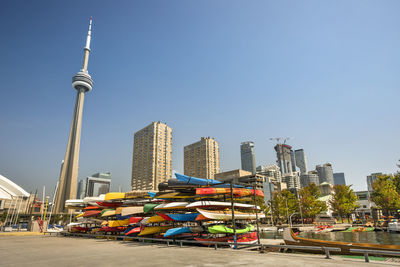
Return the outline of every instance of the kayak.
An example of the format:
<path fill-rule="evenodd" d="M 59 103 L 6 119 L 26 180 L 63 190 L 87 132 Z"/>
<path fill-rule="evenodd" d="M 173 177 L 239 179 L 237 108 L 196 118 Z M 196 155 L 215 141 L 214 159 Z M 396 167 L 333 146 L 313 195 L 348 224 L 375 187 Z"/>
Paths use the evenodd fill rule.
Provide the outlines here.
<path fill-rule="evenodd" d="M 114 208 L 118 207 L 122 205 L 122 202 L 110 202 L 100 201 L 95 202 L 98 203 L 96 204 L 102 207 Z"/>
<path fill-rule="evenodd" d="M 101 212 L 101 217 L 115 216 L 116 215 L 116 211 L 113 209 L 106 209 Z"/>
<path fill-rule="evenodd" d="M 158 206 L 160 205 L 158 204 L 152 203 L 148 203 L 144 205 L 143 208 L 143 213 L 147 213 L 151 212 Z"/>
<path fill-rule="evenodd" d="M 169 203 L 161 204 L 154 208 L 156 210 L 169 210 L 180 209 L 184 209 L 187 207 L 185 206 L 189 204 L 188 202 L 173 202 Z"/>
<path fill-rule="evenodd" d="M 87 210 L 97 210 L 101 208 L 98 206 L 88 206 L 83 209 L 84 210 L 86 211 Z"/>
<path fill-rule="evenodd" d="M 198 233 L 203 231 L 203 228 L 201 227 L 176 227 L 178 228 L 173 228 L 169 229 L 165 232 L 164 237 L 174 236 L 177 235 L 187 233 Z"/>
<path fill-rule="evenodd" d="M 187 213 L 183 214 L 165 214 L 173 220 L 176 221 L 195 221 L 199 213 Z"/>
<path fill-rule="evenodd" d="M 207 188 L 196 188 L 196 195 L 205 195 L 224 194 L 230 194 L 232 189 L 228 188 L 213 188 L 209 187 Z M 256 196 L 263 197 L 264 195 L 263 191 L 257 189 L 256 188 L 255 193 L 253 189 L 239 188 L 233 188 L 233 195 L 242 197 L 243 196 L 250 196 L 256 194 Z"/>
<path fill-rule="evenodd" d="M 185 207 L 188 208 L 220 208 L 224 209 L 225 208 L 229 208 L 232 206 L 231 202 L 213 201 L 197 201 L 195 202 L 191 203 Z M 234 207 L 236 208 L 245 209 L 255 209 L 255 206 L 251 204 L 234 203 Z M 257 206 L 257 209 L 260 210 L 260 208 L 261 207 Z"/>
<path fill-rule="evenodd" d="M 128 228 L 126 227 L 116 227 L 102 226 L 101 229 L 101 231 L 108 232 L 122 232 L 126 230 Z"/>
<path fill-rule="evenodd" d="M 130 217 L 129 219 L 129 223 L 131 224 L 140 223 L 138 222 L 142 221 L 143 217 Z"/>
<path fill-rule="evenodd" d="M 126 216 L 134 214 L 139 214 L 143 213 L 143 207 L 141 206 L 137 206 L 139 207 L 122 207 L 121 212 L 121 216 Z"/>
<path fill-rule="evenodd" d="M 157 193 L 155 197 L 158 199 L 177 199 L 194 198 L 195 196 L 196 195 L 189 193 L 175 192 L 171 192 L 167 193 L 163 192 L 161 193 Z"/>
<path fill-rule="evenodd" d="M 239 244 L 243 245 L 246 244 L 253 244 L 257 243 L 258 239 L 257 234 L 258 233 L 254 232 L 249 236 L 245 236 L 237 238 L 236 243 Z M 230 239 L 226 241 L 229 243 L 233 243 L 230 245 L 233 249 L 234 247 L 234 239 Z"/>
<path fill-rule="evenodd" d="M 120 200 L 125 198 L 125 193 L 119 192 L 111 192 L 106 194 L 105 195 L 105 200 Z"/>
<path fill-rule="evenodd" d="M 195 240 L 200 242 L 203 245 L 211 245 L 213 244 L 209 242 L 224 242 L 233 241 L 233 236 L 231 235 L 227 235 L 229 236 L 217 237 L 211 236 L 206 238 L 200 237 L 194 238 Z M 245 237 L 250 239 L 251 238 L 257 238 L 257 234 L 256 232 L 252 232 L 252 233 L 239 234 L 237 235 L 237 239 L 243 238 Z"/>
<path fill-rule="evenodd" d="M 101 215 L 101 210 L 88 210 L 84 212 L 83 217 L 92 217 L 96 216 Z"/>
<path fill-rule="evenodd" d="M 234 229 L 225 225 L 216 225 L 208 227 L 208 231 L 211 233 L 215 234 L 224 233 L 228 233 L 232 234 L 234 233 Z M 246 233 L 251 231 L 255 228 L 254 227 L 253 225 L 246 225 L 242 228 L 236 229 L 236 233 L 238 234 L 242 233 Z"/>
<path fill-rule="evenodd" d="M 134 228 L 130 230 L 126 233 L 125 232 L 125 236 L 131 235 L 134 234 L 138 234 L 140 232 L 141 228 L 142 227 L 138 227 Z"/>
<path fill-rule="evenodd" d="M 156 215 L 151 217 L 144 223 L 146 224 L 155 223 L 162 222 L 166 221 L 162 216 Z"/>
<path fill-rule="evenodd" d="M 110 227 L 114 227 L 125 226 L 129 224 L 129 219 L 125 219 L 127 220 L 112 220 L 108 221 L 108 226 Z"/>
<path fill-rule="evenodd" d="M 197 211 L 201 213 L 204 217 L 215 220 L 232 220 L 232 211 L 228 209 L 229 210 L 211 210 L 197 209 Z M 256 214 L 254 213 L 247 213 L 243 212 L 235 211 L 234 214 L 235 219 L 246 220 L 256 219 Z M 259 213 L 258 216 L 259 220 L 261 218 L 265 218 L 265 214 L 263 213 Z"/>
<path fill-rule="evenodd" d="M 171 228 L 173 227 L 169 226 L 152 226 L 150 227 L 146 227 L 140 232 L 138 236 L 148 235 L 153 234 L 161 233 L 166 231 Z"/>
<path fill-rule="evenodd" d="M 200 214 L 196 217 L 195 221 L 199 221 L 210 220 L 210 219 L 201 214 Z"/>
<path fill-rule="evenodd" d="M 185 182 L 188 184 L 193 185 L 211 185 L 222 184 L 222 182 L 212 179 L 208 179 L 192 177 L 189 176 L 176 173 L 175 174 L 175 175 L 178 181 Z"/>

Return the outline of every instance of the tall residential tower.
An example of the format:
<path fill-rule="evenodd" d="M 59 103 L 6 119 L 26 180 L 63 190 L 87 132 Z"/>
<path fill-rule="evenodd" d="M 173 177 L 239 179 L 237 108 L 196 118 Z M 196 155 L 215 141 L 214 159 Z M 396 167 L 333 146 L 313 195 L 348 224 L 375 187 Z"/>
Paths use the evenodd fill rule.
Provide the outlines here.
<path fill-rule="evenodd" d="M 189 176 L 202 178 L 213 179 L 215 174 L 220 172 L 220 167 L 219 146 L 217 141 L 212 138 L 208 137 L 202 137 L 200 141 L 184 147 L 184 174 Z"/>
<path fill-rule="evenodd" d="M 151 124 L 134 134 L 133 156 L 132 169 L 132 190 L 158 190 L 158 184 L 166 181 L 171 178 L 172 174 L 172 129 L 165 124 L 160 122 L 152 122 Z"/>
<path fill-rule="evenodd" d="M 66 200 L 75 198 L 77 194 L 77 180 L 78 174 L 79 156 L 81 132 L 82 118 L 84 99 L 85 93 L 92 89 L 93 81 L 87 70 L 89 58 L 90 49 L 92 18 L 90 17 L 89 28 L 84 49 L 84 55 L 82 68 L 72 79 L 72 87 L 77 90 L 77 94 L 72 122 L 68 140 L 67 148 L 59 180 L 58 190 L 56 195 L 54 211 L 56 213 L 62 213 L 67 212 L 65 205 Z"/>
<path fill-rule="evenodd" d="M 241 157 L 241 169 L 244 170 L 248 171 L 255 175 L 256 171 L 256 167 L 255 156 L 254 143 L 250 141 L 248 142 L 242 142 L 240 147 Z"/>

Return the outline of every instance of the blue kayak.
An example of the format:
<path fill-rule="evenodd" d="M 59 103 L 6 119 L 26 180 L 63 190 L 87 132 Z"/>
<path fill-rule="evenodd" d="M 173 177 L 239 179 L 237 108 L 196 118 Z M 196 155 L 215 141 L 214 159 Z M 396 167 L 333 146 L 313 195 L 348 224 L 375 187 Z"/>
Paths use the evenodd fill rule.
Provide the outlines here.
<path fill-rule="evenodd" d="M 169 217 L 175 221 L 195 221 L 196 217 L 201 213 L 188 213 L 186 214 L 165 214 Z"/>
<path fill-rule="evenodd" d="M 168 229 L 164 235 L 164 237 L 172 236 L 185 233 L 191 233 L 190 227 L 180 227 L 176 228 Z"/>
<path fill-rule="evenodd" d="M 227 188 L 225 187 L 230 187 L 230 184 L 228 183 L 223 183 L 220 181 L 212 179 L 206 179 L 193 177 L 176 173 L 175 174 L 175 175 L 178 181 L 184 183 L 188 185 L 200 185 L 213 186 L 217 188 L 220 187 Z M 237 185 L 233 185 L 233 187 L 238 188 L 243 188 L 243 186 Z"/>

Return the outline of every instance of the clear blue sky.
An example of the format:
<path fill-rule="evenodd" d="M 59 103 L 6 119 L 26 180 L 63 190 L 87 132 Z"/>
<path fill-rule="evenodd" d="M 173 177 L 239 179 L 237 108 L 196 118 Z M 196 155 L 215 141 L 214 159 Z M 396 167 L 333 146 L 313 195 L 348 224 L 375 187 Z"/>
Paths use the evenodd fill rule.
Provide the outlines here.
<path fill-rule="evenodd" d="M 92 91 L 86 95 L 83 119 L 79 179 L 99 171 L 112 171 L 114 190 L 121 184 L 124 190 L 130 190 L 133 133 L 154 121 L 163 121 L 173 128 L 173 168 L 178 172 L 183 170 L 183 146 L 196 141 L 202 136 L 212 136 L 220 142 L 221 166 L 224 171 L 240 167 L 239 142 L 251 140 L 255 142 L 257 165 L 275 163 L 275 155 L 270 137 L 293 137 L 289 144 L 305 150 L 310 168 L 320 163 L 331 162 L 335 172 L 345 172 L 347 181 L 357 190 L 366 189 L 366 175 L 372 172 L 394 172 L 400 155 L 399 101 L 400 97 L 400 1 L 264 1 L 172 1 L 144 1 L 2 1 L 0 12 L 0 70 L 1 84 L 0 173 L 31 192 L 45 185 L 52 190 L 59 177 L 60 163 L 64 156 L 76 93 L 71 86 L 71 78 L 81 67 L 83 46 L 90 16 L 94 17 L 92 47 L 89 69 L 95 83 Z"/>

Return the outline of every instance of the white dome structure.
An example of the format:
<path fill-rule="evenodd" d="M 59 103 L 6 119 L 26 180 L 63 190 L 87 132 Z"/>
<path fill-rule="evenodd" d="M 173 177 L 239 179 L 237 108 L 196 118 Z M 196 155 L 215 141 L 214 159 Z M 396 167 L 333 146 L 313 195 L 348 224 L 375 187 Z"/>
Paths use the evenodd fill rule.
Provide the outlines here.
<path fill-rule="evenodd" d="M 22 188 L 10 180 L 5 177 L 1 175 L 0 176 L 0 200 L 10 200 L 14 198 L 15 197 L 28 197 L 31 195 L 27 192 Z"/>

